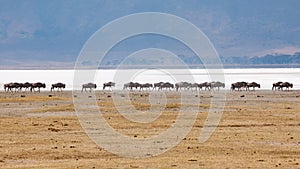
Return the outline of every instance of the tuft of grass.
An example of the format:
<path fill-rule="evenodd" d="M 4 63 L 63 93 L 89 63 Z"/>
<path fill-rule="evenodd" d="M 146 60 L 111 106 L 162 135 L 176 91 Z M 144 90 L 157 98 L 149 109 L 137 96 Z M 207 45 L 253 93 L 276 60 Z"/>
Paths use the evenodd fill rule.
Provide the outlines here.
<path fill-rule="evenodd" d="M 210 108 L 211 105 L 209 104 L 200 104 L 199 107 L 201 108 L 205 108 L 206 109 Z"/>
<path fill-rule="evenodd" d="M 166 107 L 164 108 L 168 109 L 175 108 L 179 108 L 183 105 L 180 103 L 170 103 L 166 104 Z"/>

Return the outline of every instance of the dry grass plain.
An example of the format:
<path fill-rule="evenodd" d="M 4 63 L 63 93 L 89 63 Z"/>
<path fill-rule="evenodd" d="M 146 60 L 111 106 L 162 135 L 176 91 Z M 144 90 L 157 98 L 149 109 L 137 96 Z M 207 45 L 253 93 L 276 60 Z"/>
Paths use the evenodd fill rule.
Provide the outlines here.
<path fill-rule="evenodd" d="M 190 132 L 179 144 L 169 151 L 154 157 L 135 159 L 122 157 L 112 154 L 98 146 L 86 135 L 80 124 L 74 111 L 72 92 L 54 93 L 47 92 L 37 93 L 0 93 L 0 168 L 84 168 L 112 168 L 164 168 L 168 169 L 197 168 L 300 168 L 300 91 L 282 91 L 278 92 L 268 91 L 259 91 L 227 92 L 227 98 L 223 115 L 218 127 L 212 136 L 204 143 L 199 143 L 198 138 L 202 127 L 207 116 L 207 112 L 211 98 L 209 92 L 191 93 L 189 97 L 200 97 L 199 106 L 201 110 L 198 114 L 196 122 Z M 105 119 L 116 130 L 133 138 L 142 138 L 154 136 L 170 127 L 176 118 L 178 109 L 183 106 L 178 100 L 180 95 L 175 92 L 169 92 L 165 94 L 168 99 L 164 111 L 158 119 L 151 123 L 145 124 L 130 122 L 118 113 L 114 105 L 111 94 L 122 95 L 122 92 L 96 92 L 96 99 Z M 132 104 L 136 110 L 148 110 L 151 106 L 148 99 L 149 95 L 147 92 L 135 92 L 130 95 L 131 103 L 124 102 L 123 104 Z M 87 93 L 87 100 L 91 94 Z M 157 91 L 157 95 L 162 94 Z"/>

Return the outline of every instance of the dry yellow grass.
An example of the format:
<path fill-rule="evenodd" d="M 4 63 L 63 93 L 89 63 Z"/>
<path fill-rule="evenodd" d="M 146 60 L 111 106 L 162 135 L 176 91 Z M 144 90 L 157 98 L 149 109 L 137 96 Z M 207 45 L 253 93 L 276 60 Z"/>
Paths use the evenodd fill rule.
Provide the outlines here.
<path fill-rule="evenodd" d="M 0 98 L 0 103 L 13 102 L 41 102 L 54 101 L 61 100 L 63 101 L 72 100 L 72 98 L 62 97 L 57 97 L 53 96 L 55 97 L 43 96 L 29 96 L 25 97 L 16 97 L 18 98 L 14 97 Z"/>
<path fill-rule="evenodd" d="M 143 103 L 134 102 L 130 103 L 135 107 L 136 110 L 141 110 L 142 111 L 149 110 L 151 108 L 151 104 L 147 103 Z"/>
<path fill-rule="evenodd" d="M 32 94 L 28 98 L 42 99 L 37 101 L 11 100 L 0 101 L 1 109 L 1 115 L 6 112 L 11 112 L 8 117 L 0 116 L 0 168 L 18 169 L 23 168 L 37 169 L 44 168 L 77 168 L 81 169 L 90 168 L 111 168 L 115 169 L 124 168 L 155 168 L 162 169 L 169 168 L 173 169 L 190 168 L 300 168 L 300 106 L 298 98 L 299 92 L 289 93 L 283 92 L 279 96 L 272 92 L 258 91 L 245 94 L 245 98 L 239 98 L 240 92 L 228 93 L 225 109 L 218 127 L 210 138 L 204 143 L 199 143 L 199 136 L 208 114 L 205 110 L 199 113 L 193 128 L 179 144 L 167 152 L 154 157 L 138 159 L 125 158 L 113 154 L 97 145 L 89 138 L 81 127 L 76 116 L 72 115 L 52 116 L 50 112 L 48 116 L 27 116 L 26 113 L 14 116 L 14 111 L 24 109 L 25 105 L 30 105 L 36 113 L 47 111 L 52 112 L 73 110 L 71 96 L 63 93 L 60 98 L 69 98 L 65 100 L 49 100 L 46 93 L 38 97 Z M 166 109 L 157 119 L 150 123 L 136 123 L 127 119 L 117 112 L 111 99 L 107 98 L 107 94 L 102 94 L 98 107 L 108 110 L 102 114 L 108 124 L 118 132 L 133 138 L 141 139 L 155 136 L 171 127 L 176 120 L 178 114 L 177 109 L 187 106 L 199 107 L 205 109 L 210 108 L 209 99 L 204 97 L 200 105 L 180 105 L 176 99 L 168 100 Z M 133 99 L 137 107 L 146 108 L 150 106 L 145 97 L 135 94 Z M 119 102 L 120 105 L 133 104 L 126 102 Z M 256 95 L 265 96 L 257 99 Z M 0 93 L 2 99 L 6 94 Z M 119 146 L 114 144 L 114 139 L 111 146 Z M 176 94 L 171 93 L 171 97 Z"/>
<path fill-rule="evenodd" d="M 166 107 L 164 108 L 168 109 L 177 108 L 179 108 L 183 105 L 180 103 L 170 103 L 166 104 Z"/>
<path fill-rule="evenodd" d="M 48 107 L 40 108 L 28 111 L 28 113 L 36 113 L 51 112 L 72 112 L 76 111 L 74 109 L 74 105 L 72 104 L 66 104 L 64 105 L 60 105 Z"/>

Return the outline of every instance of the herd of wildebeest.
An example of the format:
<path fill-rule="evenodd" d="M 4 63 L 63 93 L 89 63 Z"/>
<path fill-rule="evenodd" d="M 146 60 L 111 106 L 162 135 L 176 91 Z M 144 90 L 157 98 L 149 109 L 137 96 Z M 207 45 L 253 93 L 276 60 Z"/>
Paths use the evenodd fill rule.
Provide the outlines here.
<path fill-rule="evenodd" d="M 197 83 L 181 82 L 173 84 L 168 82 L 148 83 L 129 82 L 123 85 L 123 90 L 131 90 L 129 91 L 137 90 L 141 91 L 146 90 L 159 90 L 157 91 L 166 90 L 174 90 L 178 91 L 187 90 L 193 91 L 202 90 L 215 90 L 219 91 L 221 88 L 225 88 L 225 83 L 219 82 L 211 82 Z M 25 82 L 27 83 L 19 83 L 16 82 L 4 84 L 4 88 L 5 92 L 17 92 L 23 90 L 33 92 L 40 92 L 40 88 L 46 88 L 46 84 L 41 82 L 33 83 Z M 244 90 L 248 91 L 252 89 L 253 91 L 256 88 L 260 88 L 260 84 L 253 82 L 237 82 L 231 84 L 231 90 L 236 91 L 240 91 Z M 288 82 L 277 82 L 272 84 L 272 90 L 281 90 L 293 88 L 293 84 Z M 98 86 L 94 83 L 87 83 L 82 85 L 82 89 L 81 92 L 85 91 L 86 93 L 88 88 L 90 92 Z M 66 84 L 60 82 L 51 85 L 51 93 L 56 87 L 58 91 L 62 91 L 62 89 L 66 88 Z M 103 90 L 108 89 L 112 90 L 113 87 L 115 87 L 115 82 L 108 82 L 103 84 Z"/>

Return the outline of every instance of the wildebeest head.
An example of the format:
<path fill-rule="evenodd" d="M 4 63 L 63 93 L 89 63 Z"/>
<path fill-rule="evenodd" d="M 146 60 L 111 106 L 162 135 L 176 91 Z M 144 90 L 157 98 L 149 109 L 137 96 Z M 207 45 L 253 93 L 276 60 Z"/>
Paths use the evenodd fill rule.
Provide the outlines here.
<path fill-rule="evenodd" d="M 231 84 L 231 90 L 234 90 L 235 88 L 235 84 Z"/>

